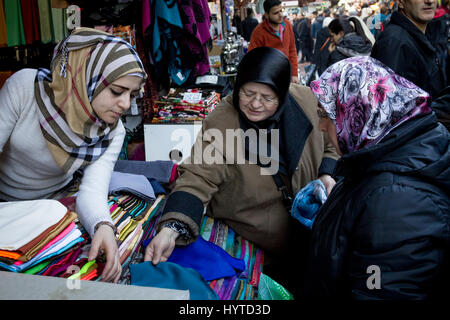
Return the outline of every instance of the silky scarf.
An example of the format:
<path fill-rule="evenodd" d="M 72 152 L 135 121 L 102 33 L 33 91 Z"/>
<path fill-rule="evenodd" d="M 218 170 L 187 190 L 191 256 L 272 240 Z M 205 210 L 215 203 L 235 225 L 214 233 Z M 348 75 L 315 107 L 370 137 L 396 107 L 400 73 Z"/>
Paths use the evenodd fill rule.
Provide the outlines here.
<path fill-rule="evenodd" d="M 322 106 L 336 126 L 339 146 L 343 154 L 358 150 L 364 147 L 376 144 L 380 141 L 394 129 L 409 119 L 432 112 L 430 106 L 431 96 L 411 82 L 396 74 L 389 68 L 377 60 L 370 57 L 359 56 L 339 61 L 326 69 L 319 79 L 311 82 L 310 87 Z"/>
<path fill-rule="evenodd" d="M 144 80 L 146 76 L 142 63 L 137 53 L 126 41 L 107 33 L 98 30 L 87 28 L 76 28 L 74 32 L 56 46 L 51 64 L 51 70 L 45 69 L 39 69 L 35 79 L 35 96 L 37 101 L 40 126 L 48 147 L 57 164 L 64 172 L 72 173 L 78 169 L 84 167 L 97 159 L 103 154 L 111 142 L 116 132 L 117 123 L 110 125 L 99 119 L 92 108 L 91 103 L 98 94 L 112 82 L 126 75 L 141 76 Z"/>

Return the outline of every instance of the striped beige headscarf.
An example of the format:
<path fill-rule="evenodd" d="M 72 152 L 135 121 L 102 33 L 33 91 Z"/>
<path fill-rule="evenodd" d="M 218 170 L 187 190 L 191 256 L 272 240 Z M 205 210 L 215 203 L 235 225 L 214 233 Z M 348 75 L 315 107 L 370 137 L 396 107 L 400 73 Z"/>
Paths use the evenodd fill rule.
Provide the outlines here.
<path fill-rule="evenodd" d="M 50 69 L 39 69 L 35 81 L 35 96 L 37 101 L 39 119 L 42 132 L 50 151 L 57 163 L 65 172 L 72 173 L 78 169 L 84 167 L 99 158 L 107 148 L 114 137 L 117 124 L 109 125 L 97 117 L 91 105 L 94 98 L 106 87 L 114 81 L 126 75 L 141 76 L 144 80 L 146 76 L 143 65 L 137 53 L 126 41 L 107 33 L 98 30 L 87 28 L 76 28 L 67 38 L 56 46 Z"/>

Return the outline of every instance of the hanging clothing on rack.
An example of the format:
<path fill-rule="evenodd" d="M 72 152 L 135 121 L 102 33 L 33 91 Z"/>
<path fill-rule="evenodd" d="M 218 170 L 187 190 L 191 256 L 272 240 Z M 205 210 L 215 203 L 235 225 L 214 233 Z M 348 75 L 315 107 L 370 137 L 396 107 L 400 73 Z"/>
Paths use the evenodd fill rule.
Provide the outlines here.
<path fill-rule="evenodd" d="M 204 75 L 210 68 L 206 43 L 210 39 L 210 35 L 209 31 L 211 14 L 206 0 L 178 0 L 180 15 L 183 25 L 183 36 L 180 40 L 180 47 L 182 51 L 183 64 L 193 69 L 193 76 Z"/>
<path fill-rule="evenodd" d="M 0 47 L 4 47 L 7 46 L 7 40 L 6 23 L 4 6 L 3 1 L 0 1 Z"/>
<path fill-rule="evenodd" d="M 51 0 L 37 0 L 38 2 L 39 19 L 40 23 L 40 28 L 41 42 L 45 44 L 46 43 L 48 43 L 52 41 L 52 20 L 51 9 Z"/>
<path fill-rule="evenodd" d="M 26 44 L 31 44 L 35 41 L 40 41 L 40 31 L 39 12 L 37 0 L 20 0 L 22 12 L 24 33 L 25 31 Z"/>
<path fill-rule="evenodd" d="M 20 0 L 10 0 L 4 2 L 4 5 L 6 22 L 7 42 L 8 46 L 15 46 L 22 45 L 26 44 L 25 34 L 23 26 L 23 22 L 21 8 Z"/>

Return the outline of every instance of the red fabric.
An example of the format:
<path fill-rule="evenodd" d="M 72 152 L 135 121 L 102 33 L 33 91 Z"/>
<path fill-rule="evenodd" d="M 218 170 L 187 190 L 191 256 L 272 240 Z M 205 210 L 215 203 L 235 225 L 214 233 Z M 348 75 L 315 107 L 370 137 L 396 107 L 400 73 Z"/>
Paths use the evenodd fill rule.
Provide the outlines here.
<path fill-rule="evenodd" d="M 40 41 L 40 27 L 39 14 L 37 0 L 21 0 L 21 5 L 23 21 L 23 25 L 25 34 L 26 42 L 27 44 L 31 44 L 35 41 Z"/>
<path fill-rule="evenodd" d="M 288 58 L 291 64 L 292 76 L 298 77 L 298 61 L 297 52 L 295 44 L 295 38 L 292 26 L 290 22 L 286 19 L 284 20 L 285 28 L 283 38 L 283 42 L 278 36 L 273 33 L 266 23 L 262 22 L 256 27 L 252 33 L 249 46 L 248 51 L 250 51 L 255 48 L 264 46 L 269 47 L 275 48 L 283 52 Z"/>

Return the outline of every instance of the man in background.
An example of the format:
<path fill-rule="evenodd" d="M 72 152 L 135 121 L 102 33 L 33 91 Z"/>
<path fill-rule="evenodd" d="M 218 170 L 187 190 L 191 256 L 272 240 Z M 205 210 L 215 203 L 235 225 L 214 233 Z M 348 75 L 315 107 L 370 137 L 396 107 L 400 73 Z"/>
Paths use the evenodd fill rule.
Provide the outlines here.
<path fill-rule="evenodd" d="M 258 47 L 271 47 L 282 51 L 288 58 L 291 65 L 292 77 L 291 81 L 295 83 L 299 83 L 298 72 L 298 60 L 294 34 L 292 26 L 288 20 L 284 18 L 281 1 L 277 0 L 266 0 L 264 3 L 264 15 L 265 19 L 254 29 L 250 39 L 249 51 Z"/>
<path fill-rule="evenodd" d="M 251 35 L 253 31 L 258 24 L 258 20 L 254 18 L 254 14 L 252 9 L 251 8 L 247 8 L 247 16 L 242 22 L 242 35 L 244 39 L 248 42 L 250 41 Z"/>
<path fill-rule="evenodd" d="M 371 56 L 381 61 L 395 71 L 396 73 L 409 80 L 432 95 L 433 100 L 446 85 L 445 63 L 439 51 L 426 35 L 427 26 L 434 16 L 437 6 L 437 0 L 398 0 L 398 11 L 394 11 L 391 16 L 390 21 L 378 38 L 372 50 Z"/>

